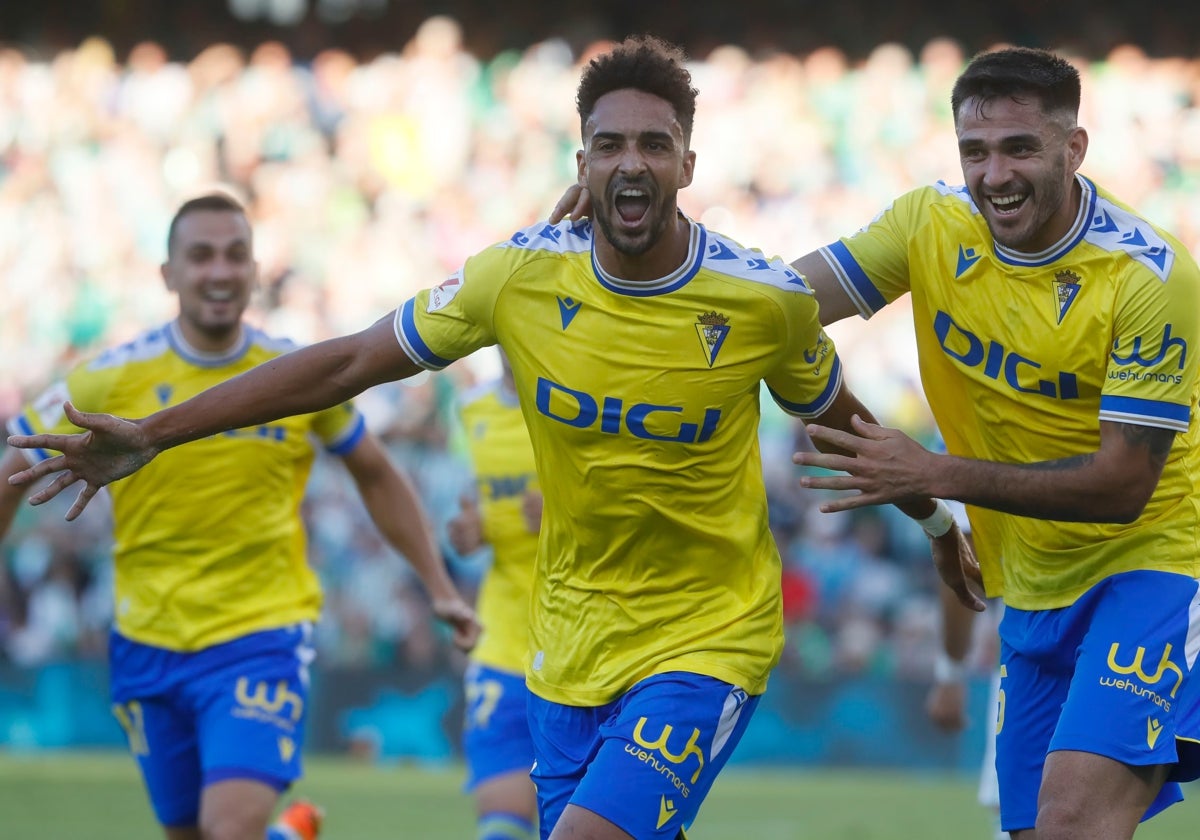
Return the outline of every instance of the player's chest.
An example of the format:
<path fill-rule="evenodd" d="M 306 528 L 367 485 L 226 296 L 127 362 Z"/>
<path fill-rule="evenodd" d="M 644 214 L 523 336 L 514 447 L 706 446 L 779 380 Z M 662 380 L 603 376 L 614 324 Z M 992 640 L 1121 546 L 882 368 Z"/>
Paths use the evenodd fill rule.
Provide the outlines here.
<path fill-rule="evenodd" d="M 249 369 L 252 365 L 234 368 L 209 369 L 183 364 L 174 366 L 152 367 L 132 371 L 110 394 L 108 407 L 103 410 L 122 416 L 141 417 L 181 403 Z M 311 415 L 301 415 L 241 429 L 230 430 L 196 442 L 190 446 L 214 450 L 239 449 L 245 457 L 250 449 L 274 450 L 291 458 L 290 450 L 311 448 L 307 435 L 311 425 Z"/>

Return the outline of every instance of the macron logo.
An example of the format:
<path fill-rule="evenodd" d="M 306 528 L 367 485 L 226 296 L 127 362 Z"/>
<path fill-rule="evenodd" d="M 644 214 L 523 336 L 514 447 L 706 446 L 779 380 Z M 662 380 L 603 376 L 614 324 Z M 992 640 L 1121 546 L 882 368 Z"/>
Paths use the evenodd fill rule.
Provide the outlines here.
<path fill-rule="evenodd" d="M 562 325 L 562 329 L 565 331 L 581 308 L 581 302 L 576 302 L 571 297 L 564 298 L 558 296 L 557 301 L 559 306 Z"/>
<path fill-rule="evenodd" d="M 676 811 L 676 807 L 673 800 L 668 799 L 664 796 L 660 796 L 660 802 L 659 817 L 656 828 L 661 829 L 674 815 Z"/>
<path fill-rule="evenodd" d="M 959 248 L 956 272 L 955 277 L 960 277 L 976 263 L 983 256 L 973 248 L 966 249 L 960 244 Z"/>

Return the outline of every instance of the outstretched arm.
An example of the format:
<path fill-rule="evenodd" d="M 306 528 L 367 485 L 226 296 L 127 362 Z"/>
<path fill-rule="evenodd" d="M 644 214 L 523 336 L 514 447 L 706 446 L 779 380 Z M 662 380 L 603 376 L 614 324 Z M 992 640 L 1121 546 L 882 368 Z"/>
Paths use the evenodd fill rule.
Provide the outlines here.
<path fill-rule="evenodd" d="M 805 476 L 800 483 L 806 487 L 858 491 L 822 505 L 824 512 L 930 497 L 949 498 L 1011 514 L 1051 520 L 1089 522 L 1132 522 L 1140 516 L 1155 489 L 1174 438 L 1174 431 L 1132 424 L 1100 422 L 1100 449 L 1072 457 L 1025 464 L 994 462 L 932 453 L 898 430 L 883 427 L 857 416 L 850 431 L 813 424 L 807 429 L 812 439 L 846 454 L 795 453 L 795 463 L 848 473 L 844 475 Z"/>
<path fill-rule="evenodd" d="M 343 460 L 353 478 L 371 519 L 389 544 L 406 558 L 417 573 L 429 594 L 434 614 L 453 628 L 455 645 L 468 652 L 476 643 L 480 629 L 473 610 L 462 597 L 450 577 L 442 560 L 432 525 L 409 478 L 396 467 L 375 435 L 367 434 Z"/>
<path fill-rule="evenodd" d="M 60 473 L 49 485 L 31 496 L 31 503 L 42 504 L 76 482 L 86 484 L 66 516 L 74 520 L 101 487 L 138 470 L 165 449 L 227 430 L 264 423 L 284 417 L 321 410 L 342 402 L 375 385 L 412 375 L 421 369 L 404 354 L 395 338 L 390 315 L 360 333 L 324 341 L 279 357 L 180 403 L 139 420 L 123 420 L 110 415 L 81 413 L 66 405 L 67 418 L 86 431 L 75 435 L 38 435 L 9 437 L 10 445 L 23 448 L 46 448 L 64 453 L 11 476 L 10 483 L 23 486 L 51 473 Z"/>
<path fill-rule="evenodd" d="M 936 501 L 939 497 L 932 493 L 912 493 L 888 500 L 908 516 L 919 521 L 929 518 L 940 519 L 943 514 L 946 520 L 931 535 L 931 554 L 937 573 L 964 606 L 976 612 L 984 610 L 982 575 L 970 544 L 943 504 Z M 822 465 L 808 459 L 839 459 L 843 461 L 854 461 L 852 451 L 841 442 L 811 433 L 816 427 L 837 430 L 850 437 L 852 426 L 861 416 L 872 417 L 869 412 L 844 384 L 828 408 L 818 418 L 824 426 L 808 426 L 809 435 L 815 445 L 825 451 L 813 453 L 799 452 L 792 458 L 796 463 Z M 800 479 L 803 486 L 822 487 L 822 483 L 814 483 L 811 476 Z M 835 502 L 821 505 L 821 509 L 826 512 L 838 509 Z"/>

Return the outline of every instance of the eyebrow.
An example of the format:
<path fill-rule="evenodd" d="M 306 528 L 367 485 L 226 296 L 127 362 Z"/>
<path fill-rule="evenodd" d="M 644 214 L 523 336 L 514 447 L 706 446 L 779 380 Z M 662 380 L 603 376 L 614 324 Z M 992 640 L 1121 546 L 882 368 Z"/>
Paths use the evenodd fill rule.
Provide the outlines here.
<path fill-rule="evenodd" d="M 665 140 L 673 142 L 673 136 L 670 132 L 664 131 L 651 130 L 644 131 L 636 135 L 638 140 Z M 593 139 L 624 139 L 627 135 L 619 131 L 597 131 L 593 133 Z"/>

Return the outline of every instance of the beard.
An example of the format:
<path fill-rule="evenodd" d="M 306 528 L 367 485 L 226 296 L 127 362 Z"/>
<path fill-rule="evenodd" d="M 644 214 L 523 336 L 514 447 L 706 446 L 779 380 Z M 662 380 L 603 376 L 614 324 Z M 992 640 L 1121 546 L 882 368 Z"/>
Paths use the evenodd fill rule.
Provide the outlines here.
<path fill-rule="evenodd" d="M 617 221 L 620 217 L 616 207 L 615 196 L 620 188 L 613 188 L 611 195 L 607 195 L 602 206 L 596 208 L 599 212 L 594 213 L 595 221 L 604 237 L 617 252 L 627 257 L 639 257 L 651 250 L 662 238 L 673 218 L 671 214 L 661 213 L 655 202 L 656 192 L 650 191 L 651 202 L 646 211 L 648 226 L 636 233 L 629 233 L 619 227 Z"/>

